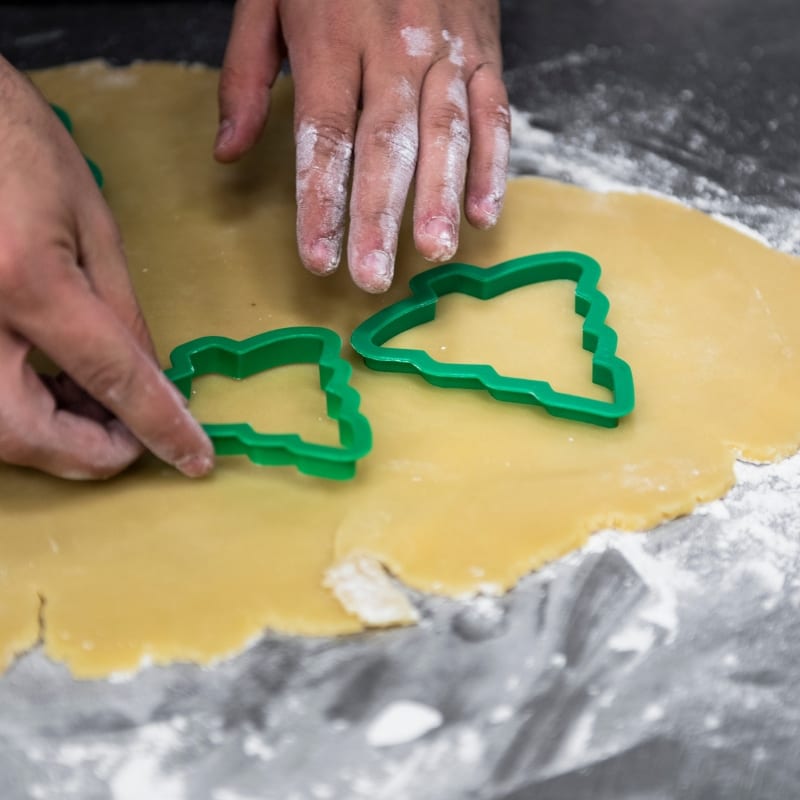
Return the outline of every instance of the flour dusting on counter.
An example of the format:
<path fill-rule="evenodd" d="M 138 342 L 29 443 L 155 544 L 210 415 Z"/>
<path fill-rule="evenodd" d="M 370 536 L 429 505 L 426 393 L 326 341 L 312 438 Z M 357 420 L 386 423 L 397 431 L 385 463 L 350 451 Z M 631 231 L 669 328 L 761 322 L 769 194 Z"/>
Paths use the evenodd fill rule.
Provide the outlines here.
<path fill-rule="evenodd" d="M 388 747 L 408 743 L 421 737 L 440 726 L 443 720 L 442 714 L 437 710 L 427 705 L 412 701 L 395 701 L 382 710 L 376 719 L 374 719 L 367 729 L 366 734 L 368 742 L 374 747 Z"/>

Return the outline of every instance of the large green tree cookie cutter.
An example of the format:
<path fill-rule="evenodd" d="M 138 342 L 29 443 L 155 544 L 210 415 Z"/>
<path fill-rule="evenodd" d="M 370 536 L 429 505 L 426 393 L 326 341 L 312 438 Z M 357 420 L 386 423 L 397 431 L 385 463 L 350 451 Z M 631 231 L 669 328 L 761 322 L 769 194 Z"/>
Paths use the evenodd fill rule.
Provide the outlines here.
<path fill-rule="evenodd" d="M 355 476 L 356 463 L 372 449 L 372 437 L 369 422 L 359 413 L 360 395 L 349 383 L 352 368 L 340 355 L 342 344 L 340 337 L 330 329 L 315 327 L 291 327 L 263 333 L 241 341 L 215 336 L 203 337 L 175 347 L 170 356 L 172 366 L 165 373 L 188 400 L 191 396 L 193 378 L 208 374 L 219 374 L 240 380 L 270 369 L 293 364 L 318 364 L 321 390 L 325 391 L 328 417 L 338 422 L 341 447 L 309 443 L 296 434 L 260 434 L 247 423 L 215 424 L 204 425 L 218 455 L 244 455 L 258 465 L 293 465 L 303 473 L 331 479 L 346 480 Z"/>
<path fill-rule="evenodd" d="M 482 389 L 498 400 L 541 406 L 552 415 L 611 428 L 634 409 L 635 395 L 630 366 L 616 355 L 617 335 L 605 322 L 610 302 L 598 288 L 601 271 L 599 264 L 589 256 L 574 252 L 555 252 L 522 257 L 486 269 L 454 262 L 416 275 L 410 282 L 411 296 L 382 310 L 361 324 L 352 334 L 351 343 L 370 369 L 417 374 L 438 387 Z M 509 377 L 498 374 L 492 366 L 481 364 L 457 364 L 438 362 L 423 350 L 383 347 L 385 342 L 397 335 L 434 319 L 439 297 L 459 292 L 485 301 L 527 285 L 561 279 L 576 281 L 575 312 L 584 317 L 582 347 L 592 353 L 592 381 L 612 391 L 613 401 L 609 402 L 556 391 L 546 381 Z"/>

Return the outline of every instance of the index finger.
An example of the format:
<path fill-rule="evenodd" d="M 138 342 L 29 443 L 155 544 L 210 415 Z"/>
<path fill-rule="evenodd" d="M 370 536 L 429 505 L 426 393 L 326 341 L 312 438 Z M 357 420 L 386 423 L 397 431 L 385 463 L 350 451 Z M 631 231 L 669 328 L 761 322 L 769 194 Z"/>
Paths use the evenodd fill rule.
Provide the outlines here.
<path fill-rule="evenodd" d="M 357 286 L 371 293 L 381 293 L 388 290 L 392 282 L 399 230 L 408 192 L 416 167 L 419 143 L 418 116 L 419 87 L 399 71 L 385 71 L 378 77 L 366 72 L 364 76 L 364 108 L 356 134 L 356 151 L 350 209 L 351 223 L 348 244 L 348 261 L 352 277 Z"/>
<path fill-rule="evenodd" d="M 213 466 L 213 447 L 205 433 L 189 412 L 182 397 L 126 326 L 103 300 L 93 293 L 86 278 L 65 252 L 41 265 L 39 279 L 18 291 L 11 321 L 16 330 L 44 352 L 93 397 L 117 416 L 150 451 L 191 478 L 208 474 Z"/>

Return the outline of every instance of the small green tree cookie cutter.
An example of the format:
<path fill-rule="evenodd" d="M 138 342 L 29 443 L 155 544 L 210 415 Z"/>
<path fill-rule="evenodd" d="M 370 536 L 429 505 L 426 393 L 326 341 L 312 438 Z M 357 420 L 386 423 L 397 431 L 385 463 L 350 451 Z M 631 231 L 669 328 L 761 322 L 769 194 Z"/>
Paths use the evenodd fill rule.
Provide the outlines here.
<path fill-rule="evenodd" d="M 72 136 L 73 130 L 73 123 L 71 118 L 67 111 L 61 107 L 51 103 L 51 108 L 67 130 Z M 98 166 L 89 157 L 84 156 L 87 163 L 98 187 L 102 190 L 104 183 L 104 177 L 102 172 Z"/>
<path fill-rule="evenodd" d="M 601 269 L 597 261 L 586 255 L 574 252 L 554 252 L 523 257 L 488 268 L 456 263 L 434 268 L 415 276 L 410 282 L 411 296 L 382 310 L 362 323 L 352 334 L 351 343 L 370 369 L 418 374 L 434 385 L 446 388 L 484 389 L 497 400 L 542 406 L 551 415 L 612 428 L 633 410 L 635 399 L 632 375 L 629 365 L 616 355 L 617 335 L 605 322 L 609 307 L 608 299 L 598 288 Z M 592 353 L 592 381 L 612 391 L 614 400 L 609 402 L 556 391 L 545 381 L 500 376 L 491 365 L 442 363 L 421 350 L 384 347 L 385 342 L 397 335 L 434 319 L 439 297 L 459 292 L 485 301 L 523 286 L 560 279 L 576 281 L 575 312 L 584 317 L 582 347 Z"/>
<path fill-rule="evenodd" d="M 218 455 L 244 455 L 258 465 L 292 465 L 305 474 L 337 480 L 351 479 L 355 474 L 356 463 L 372 449 L 372 436 L 369 421 L 359 412 L 360 394 L 348 384 L 352 371 L 349 363 L 340 357 L 342 341 L 333 330 L 317 327 L 291 327 L 267 332 L 239 341 L 217 336 L 202 337 L 175 347 L 170 356 L 172 366 L 165 373 L 188 400 L 191 395 L 193 378 L 207 374 L 219 374 L 237 379 L 243 379 L 274 368 L 294 364 L 318 364 L 321 390 L 325 391 L 328 417 L 338 422 L 341 447 L 309 443 L 296 434 L 260 434 L 247 423 L 215 424 L 204 425 Z"/>

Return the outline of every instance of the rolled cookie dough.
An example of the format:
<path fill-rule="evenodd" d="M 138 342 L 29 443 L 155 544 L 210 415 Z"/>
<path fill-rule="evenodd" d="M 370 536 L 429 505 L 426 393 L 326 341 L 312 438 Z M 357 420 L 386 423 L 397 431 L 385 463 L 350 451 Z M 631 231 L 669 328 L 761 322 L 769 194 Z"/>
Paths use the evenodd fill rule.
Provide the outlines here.
<path fill-rule="evenodd" d="M 793 453 L 800 442 L 800 315 L 800 264 L 697 212 L 644 194 L 598 194 L 543 180 L 512 181 L 504 219 L 493 233 L 464 232 L 459 260 L 485 266 L 529 252 L 569 249 L 590 252 L 605 268 L 600 287 L 612 301 L 609 322 L 619 333 L 621 354 L 633 367 L 639 399 L 635 413 L 614 431 L 552 418 L 537 409 L 496 402 L 479 392 L 434 389 L 417 377 L 371 373 L 353 358 L 355 383 L 374 429 L 375 447 L 353 482 L 341 484 L 303 476 L 290 468 L 259 468 L 239 459 L 221 460 L 213 478 L 192 483 L 150 459 L 108 484 L 79 485 L 0 466 L 0 663 L 42 638 L 46 652 L 82 677 L 135 668 L 145 657 L 161 664 L 184 658 L 206 662 L 235 651 L 266 628 L 300 634 L 341 634 L 360 630 L 364 623 L 340 603 L 328 583 L 353 612 L 364 598 L 397 605 L 393 614 L 371 614 L 378 623 L 414 618 L 388 582 L 371 592 L 378 562 L 412 588 L 451 595 L 511 587 L 524 574 L 580 545 L 598 528 L 644 529 L 722 495 L 732 483 L 735 456 L 768 461 Z M 105 170 L 107 197 L 124 231 L 130 269 L 164 363 L 174 345 L 207 333 L 240 338 L 294 323 L 330 326 L 345 337 L 369 314 L 406 294 L 408 277 L 427 266 L 409 247 L 410 232 L 404 229 L 396 285 L 387 297 L 369 297 L 352 288 L 345 267 L 325 281 L 303 271 L 295 252 L 290 86 L 276 87 L 267 135 L 254 153 L 234 167 L 212 162 L 216 73 L 207 69 L 150 64 L 117 70 L 89 63 L 35 74 L 46 96 L 70 109 L 79 145 Z M 592 393 L 589 355 L 580 349 L 580 319 L 572 310 L 573 285 L 561 283 L 519 290 L 489 303 L 447 297 L 438 320 L 401 338 L 447 358 L 488 361 L 513 374 L 548 379 L 559 389 Z M 335 433 L 309 367 L 289 367 L 239 385 L 219 378 L 200 383 L 194 407 L 204 421 L 248 418 L 272 430 L 289 429 L 330 442 Z"/>

